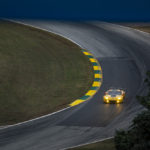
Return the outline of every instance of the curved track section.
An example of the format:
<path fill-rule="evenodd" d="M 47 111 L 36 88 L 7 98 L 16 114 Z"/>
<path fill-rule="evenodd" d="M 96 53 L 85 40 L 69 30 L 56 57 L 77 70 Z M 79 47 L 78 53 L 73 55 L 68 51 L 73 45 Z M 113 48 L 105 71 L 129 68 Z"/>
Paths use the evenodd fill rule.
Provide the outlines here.
<path fill-rule="evenodd" d="M 92 50 L 91 53 L 95 55 L 100 62 L 103 72 L 103 83 L 100 89 L 92 99 L 76 106 L 46 117 L 0 130 L 0 149 L 3 150 L 42 150 L 47 150 L 51 149 L 54 150 L 65 149 L 65 148 L 109 137 L 114 135 L 115 130 L 119 128 L 126 128 L 130 123 L 134 116 L 143 109 L 138 103 L 134 96 L 140 93 L 140 89 L 142 86 L 145 71 L 150 68 L 150 35 L 128 28 L 113 24 L 96 22 L 77 23 L 65 22 L 31 21 L 22 21 L 22 22 L 59 34 L 76 42 L 83 48 L 88 50 Z M 124 88 L 127 92 L 124 104 L 112 105 L 102 103 L 102 97 L 106 89 L 111 87 L 117 87 Z"/>
<path fill-rule="evenodd" d="M 83 54 L 87 56 L 93 67 L 94 76 L 94 80 L 91 87 L 87 92 L 86 94 L 85 92 L 85 95 L 79 98 L 70 104 L 68 105 L 71 106 L 75 106 L 80 104 L 92 98 L 96 93 L 99 89 L 102 83 L 102 70 L 100 65 L 94 56 L 90 53 L 88 52 L 90 51 L 82 50 Z"/>

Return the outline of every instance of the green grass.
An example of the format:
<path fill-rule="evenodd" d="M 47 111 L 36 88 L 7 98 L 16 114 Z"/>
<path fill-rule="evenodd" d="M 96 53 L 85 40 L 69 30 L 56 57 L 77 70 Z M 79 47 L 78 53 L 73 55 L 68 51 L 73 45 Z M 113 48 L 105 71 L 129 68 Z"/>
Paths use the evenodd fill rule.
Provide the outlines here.
<path fill-rule="evenodd" d="M 101 142 L 93 143 L 95 144 L 90 144 L 83 146 L 71 149 L 69 150 L 117 150 L 115 148 L 114 139 L 109 139 Z"/>
<path fill-rule="evenodd" d="M 80 97 L 84 95 L 91 85 L 93 80 L 93 71 L 92 66 L 87 57 L 83 54 L 78 46 L 66 39 L 51 33 L 50 33 L 33 28 L 18 24 L 4 21 L 0 21 L 0 125 L 11 124 L 23 121 L 43 115 L 47 114 L 60 109 L 67 106 L 71 102 Z"/>
<path fill-rule="evenodd" d="M 150 33 L 150 26 L 134 26 L 133 28 L 146 32 Z"/>
<path fill-rule="evenodd" d="M 129 23 L 127 24 L 122 24 L 124 25 L 132 28 L 146 32 L 150 33 L 150 23 Z"/>

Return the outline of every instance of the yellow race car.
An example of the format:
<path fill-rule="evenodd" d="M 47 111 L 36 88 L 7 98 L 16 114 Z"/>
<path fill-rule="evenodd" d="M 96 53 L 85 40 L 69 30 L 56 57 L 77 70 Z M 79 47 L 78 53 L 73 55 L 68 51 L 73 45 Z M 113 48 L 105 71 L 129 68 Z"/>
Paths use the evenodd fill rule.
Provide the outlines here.
<path fill-rule="evenodd" d="M 110 89 L 106 91 L 103 97 L 103 99 L 105 103 L 122 103 L 124 99 L 125 95 L 125 91 L 118 89 Z"/>

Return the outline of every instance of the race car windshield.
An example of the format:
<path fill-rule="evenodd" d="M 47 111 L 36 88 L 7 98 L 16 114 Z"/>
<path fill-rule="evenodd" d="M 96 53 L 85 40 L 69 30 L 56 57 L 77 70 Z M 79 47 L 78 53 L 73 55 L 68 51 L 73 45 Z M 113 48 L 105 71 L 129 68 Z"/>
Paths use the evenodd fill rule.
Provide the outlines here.
<path fill-rule="evenodd" d="M 112 91 L 108 91 L 108 94 L 111 95 L 121 95 L 121 91 L 118 91 L 114 90 Z"/>

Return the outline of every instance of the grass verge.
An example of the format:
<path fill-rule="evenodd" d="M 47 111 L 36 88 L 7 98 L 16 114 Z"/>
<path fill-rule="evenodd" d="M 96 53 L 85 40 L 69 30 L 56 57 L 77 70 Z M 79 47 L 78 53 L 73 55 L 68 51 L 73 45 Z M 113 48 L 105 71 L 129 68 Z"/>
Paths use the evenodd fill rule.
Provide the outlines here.
<path fill-rule="evenodd" d="M 123 23 L 122 25 L 126 26 L 139 30 L 149 33 L 150 33 L 150 23 Z"/>
<path fill-rule="evenodd" d="M 114 139 L 110 139 L 103 141 L 92 144 L 90 144 L 83 146 L 75 148 L 69 149 L 72 150 L 115 150 Z"/>
<path fill-rule="evenodd" d="M 130 26 L 133 28 L 146 32 L 150 33 L 150 25 L 148 26 L 132 26 L 134 27 Z"/>
<path fill-rule="evenodd" d="M 70 103 L 81 96 L 83 96 L 92 84 L 93 80 L 93 71 L 92 66 L 87 57 L 82 53 L 80 48 L 76 45 L 68 40 L 57 35 L 22 25 L 5 21 L 0 21 L 0 113 L 0 125 L 12 124 L 47 114 L 65 107 Z"/>

